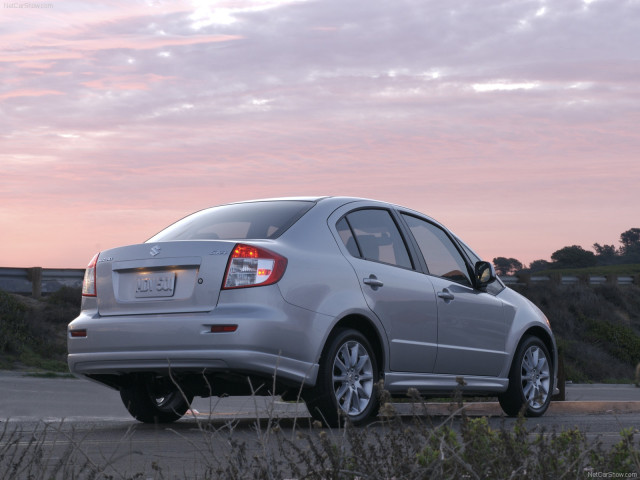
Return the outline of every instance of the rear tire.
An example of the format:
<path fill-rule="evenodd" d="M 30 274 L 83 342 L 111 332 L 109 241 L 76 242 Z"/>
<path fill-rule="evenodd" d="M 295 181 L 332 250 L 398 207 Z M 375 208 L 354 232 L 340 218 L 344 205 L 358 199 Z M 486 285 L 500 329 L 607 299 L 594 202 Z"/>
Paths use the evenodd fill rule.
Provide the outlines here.
<path fill-rule="evenodd" d="M 194 396 L 183 392 L 167 378 L 158 380 L 147 378 L 137 378 L 131 386 L 123 388 L 120 392 L 121 398 L 129 413 L 137 420 L 146 423 L 171 423 L 181 418 L 189 408 Z"/>
<path fill-rule="evenodd" d="M 340 329 L 332 336 L 321 359 L 316 386 L 303 392 L 303 398 L 311 415 L 324 424 L 331 427 L 339 426 L 342 419 L 348 418 L 350 422 L 356 425 L 364 423 L 378 413 L 379 404 L 376 383 L 379 377 L 379 371 L 373 348 L 366 337 L 358 331 L 351 329 Z"/>
<path fill-rule="evenodd" d="M 535 417 L 543 415 L 548 408 L 551 400 L 553 387 L 553 369 L 551 358 L 545 345 L 538 337 L 530 336 L 524 338 L 518 347 L 513 359 L 509 375 L 509 385 L 507 391 L 497 397 L 504 412 L 510 416 L 516 416 L 522 411 L 524 416 Z"/>

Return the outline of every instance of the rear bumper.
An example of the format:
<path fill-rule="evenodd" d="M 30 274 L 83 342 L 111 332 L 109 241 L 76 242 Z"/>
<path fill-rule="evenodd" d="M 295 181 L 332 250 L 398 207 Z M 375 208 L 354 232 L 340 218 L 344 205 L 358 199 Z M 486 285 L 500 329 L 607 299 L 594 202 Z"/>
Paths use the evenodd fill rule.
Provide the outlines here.
<path fill-rule="evenodd" d="M 69 325 L 68 330 L 86 330 L 86 337 L 73 337 L 68 333 L 68 362 L 71 373 L 80 376 L 101 375 L 122 375 L 141 372 L 155 372 L 162 375 L 172 369 L 177 372 L 208 373 L 223 372 L 266 377 L 292 384 L 311 386 L 315 385 L 324 334 L 332 318 L 285 303 L 276 286 L 222 292 L 217 307 L 210 312 L 139 315 L 101 316 L 96 309 L 86 309 Z M 211 327 L 217 325 L 238 325 L 235 332 L 212 333 Z"/>
<path fill-rule="evenodd" d="M 275 377 L 276 380 L 299 385 L 314 386 L 319 364 L 310 363 L 266 353 L 247 350 L 208 350 L 196 351 L 174 350 L 167 351 L 129 352 L 69 353 L 68 360 L 70 371 L 77 376 L 106 374 L 119 375 L 131 373 L 153 372 L 159 374 L 167 374 L 171 371 L 183 373 L 225 373 L 229 372 L 268 377 Z"/>

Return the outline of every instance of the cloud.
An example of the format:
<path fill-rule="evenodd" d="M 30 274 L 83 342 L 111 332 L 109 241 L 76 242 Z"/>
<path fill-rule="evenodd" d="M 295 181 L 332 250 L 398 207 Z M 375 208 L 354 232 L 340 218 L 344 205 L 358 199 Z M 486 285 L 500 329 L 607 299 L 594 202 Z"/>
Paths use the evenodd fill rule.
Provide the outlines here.
<path fill-rule="evenodd" d="M 11 98 L 22 97 L 38 97 L 48 95 L 64 95 L 64 92 L 52 90 L 33 90 L 19 89 L 17 90 L 12 90 L 4 92 L 0 95 L 0 100 Z"/>
<path fill-rule="evenodd" d="M 55 216 L 75 231 L 90 224 L 95 236 L 125 243 L 142 239 L 183 213 L 217 203 L 261 196 L 312 194 L 350 194 L 379 197 L 420 209 L 456 226 L 478 250 L 527 261 L 549 255 L 555 247 L 582 242 L 615 243 L 620 232 L 629 228 L 640 174 L 637 163 L 640 80 L 637 22 L 640 4 L 634 1 L 561 2 L 488 0 L 481 2 L 449 2 L 414 0 L 233 1 L 217 2 L 60 2 L 43 12 L 3 9 L 0 96 L 0 144 L 0 218 L 17 208 L 35 223 Z M 15 239 L 30 230 L 25 225 L 4 230 Z M 581 237 L 564 240 L 552 231 L 565 228 Z M 1 249 L 18 258 L 19 241 L 10 249 L 6 235 Z M 491 242 L 482 244 L 490 223 L 498 229 Z M 611 230 L 611 239 L 595 237 L 593 231 Z"/>

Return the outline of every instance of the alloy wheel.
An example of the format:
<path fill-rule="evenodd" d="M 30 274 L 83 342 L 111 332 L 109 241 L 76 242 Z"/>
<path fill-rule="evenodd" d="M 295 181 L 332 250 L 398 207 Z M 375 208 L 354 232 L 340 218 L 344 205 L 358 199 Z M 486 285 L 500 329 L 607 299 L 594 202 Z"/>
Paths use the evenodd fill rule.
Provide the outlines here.
<path fill-rule="evenodd" d="M 526 351 L 523 356 L 521 367 L 522 391 L 527 402 L 532 409 L 541 409 L 545 404 L 550 392 L 551 375 L 549 362 L 543 350 L 536 345 L 532 345 Z"/>
<path fill-rule="evenodd" d="M 342 411 L 351 416 L 356 416 L 362 413 L 370 403 L 374 389 L 374 378 L 372 361 L 369 353 L 363 345 L 354 340 L 349 340 L 338 349 L 333 362 L 332 382 L 335 396 L 338 405 Z"/>

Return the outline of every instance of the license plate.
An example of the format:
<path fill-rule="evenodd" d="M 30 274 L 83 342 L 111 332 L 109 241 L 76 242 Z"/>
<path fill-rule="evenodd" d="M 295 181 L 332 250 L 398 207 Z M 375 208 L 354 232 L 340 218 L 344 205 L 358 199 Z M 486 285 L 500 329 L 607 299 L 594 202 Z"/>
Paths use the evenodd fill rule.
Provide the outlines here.
<path fill-rule="evenodd" d="M 175 272 L 157 272 L 159 273 L 143 274 L 137 276 L 135 288 L 135 298 L 161 297 L 170 297 L 174 295 L 175 277 Z"/>

